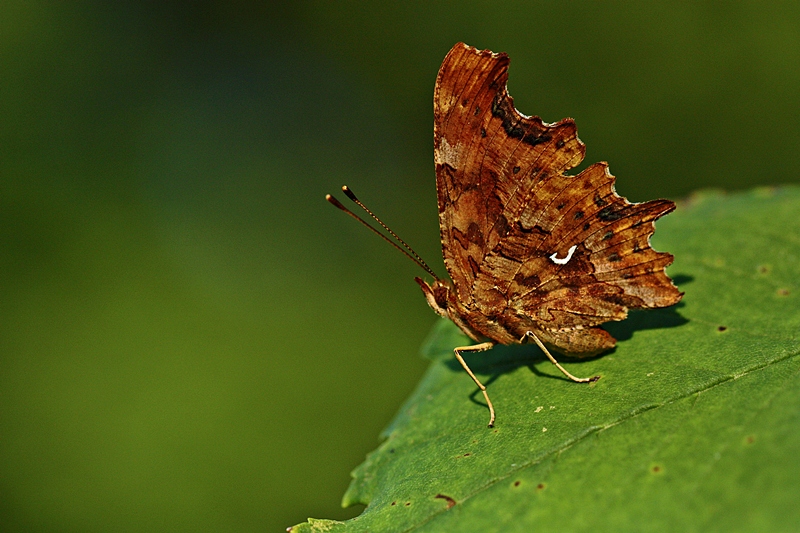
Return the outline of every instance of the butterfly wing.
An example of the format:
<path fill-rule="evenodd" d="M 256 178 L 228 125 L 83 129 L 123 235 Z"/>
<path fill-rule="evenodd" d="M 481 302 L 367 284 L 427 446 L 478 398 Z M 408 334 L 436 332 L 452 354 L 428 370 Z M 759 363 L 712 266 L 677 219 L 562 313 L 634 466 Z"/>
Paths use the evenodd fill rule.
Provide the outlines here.
<path fill-rule="evenodd" d="M 435 95 L 435 155 L 441 231 L 445 261 L 460 300 L 466 307 L 499 322 L 506 331 L 519 338 L 528 330 L 539 332 L 546 343 L 569 353 L 595 353 L 614 346 L 614 339 L 596 325 L 626 317 L 628 308 L 662 307 L 676 303 L 682 296 L 663 271 L 672 261 L 672 255 L 654 251 L 649 244 L 656 219 L 675 208 L 667 199 L 632 205 L 613 191 L 614 179 L 603 162 L 593 165 L 574 177 L 565 173 L 582 161 L 585 149 L 570 118 L 551 125 L 517 112 L 506 89 L 508 57 L 458 44 L 451 50 L 440 69 Z"/>
<path fill-rule="evenodd" d="M 496 292 L 502 293 L 508 309 L 505 318 L 509 325 L 516 324 L 517 331 L 532 328 L 541 332 L 551 345 L 570 353 L 595 353 L 614 346 L 614 340 L 605 331 L 595 327 L 607 321 L 625 319 L 630 308 L 657 308 L 676 304 L 682 296 L 666 274 L 664 269 L 674 260 L 671 254 L 654 251 L 648 242 L 655 229 L 654 220 L 675 209 L 674 203 L 666 199 L 633 204 L 616 194 L 613 188 L 614 178 L 609 172 L 605 163 L 597 163 L 578 174 L 564 191 L 538 192 L 536 185 L 531 201 L 522 212 L 519 223 L 486 257 L 475 287 L 475 293 L 489 298 L 475 298 L 481 307 L 491 304 Z M 490 272 L 505 272 L 503 276 L 492 276 Z"/>
<path fill-rule="evenodd" d="M 517 113 L 506 88 L 509 60 L 507 55 L 481 51 L 458 42 L 448 53 L 439 71 L 434 94 L 434 156 L 436 167 L 440 227 L 445 263 L 460 301 L 469 305 L 473 292 L 473 286 L 485 257 L 509 231 L 515 214 L 528 204 L 528 195 L 534 183 L 546 176 L 558 176 L 582 161 L 585 147 L 577 137 L 574 122 L 569 118 L 555 124 L 547 124 L 537 117 L 524 117 Z"/>

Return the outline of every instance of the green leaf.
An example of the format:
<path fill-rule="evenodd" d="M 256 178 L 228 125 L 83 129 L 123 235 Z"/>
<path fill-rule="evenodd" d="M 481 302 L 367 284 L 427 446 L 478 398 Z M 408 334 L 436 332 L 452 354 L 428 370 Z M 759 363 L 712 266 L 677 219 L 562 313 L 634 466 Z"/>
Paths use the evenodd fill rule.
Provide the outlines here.
<path fill-rule="evenodd" d="M 423 351 L 433 362 L 418 387 L 383 434 L 387 438 L 355 471 L 342 505 L 368 504 L 362 515 L 345 522 L 312 522 L 294 527 L 296 532 L 315 531 L 795 531 L 800 530 L 800 346 L 800 188 L 788 187 L 728 195 L 717 192 L 697 193 L 657 226 L 653 247 L 674 253 L 676 260 L 669 272 L 686 295 L 674 308 L 634 313 L 625 321 L 607 326 L 620 343 L 611 353 L 586 361 L 564 360 L 566 368 L 578 376 L 601 375 L 592 385 L 569 383 L 534 346 L 503 346 L 467 357 L 468 363 L 488 387 L 498 413 L 496 428 L 486 428 L 487 412 L 477 389 L 452 356 L 452 348 L 467 341 L 449 321 L 438 322 Z"/>

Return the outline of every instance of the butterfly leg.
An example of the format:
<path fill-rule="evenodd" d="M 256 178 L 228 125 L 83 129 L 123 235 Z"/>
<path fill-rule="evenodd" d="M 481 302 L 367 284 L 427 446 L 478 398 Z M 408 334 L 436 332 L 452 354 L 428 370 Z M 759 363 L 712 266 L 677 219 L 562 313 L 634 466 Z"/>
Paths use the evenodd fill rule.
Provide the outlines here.
<path fill-rule="evenodd" d="M 485 342 L 475 345 L 455 348 L 454 351 L 455 356 L 459 362 L 480 389 L 482 392 L 490 412 L 490 419 L 488 427 L 493 427 L 495 419 L 495 411 L 487 393 L 486 388 L 473 373 L 466 363 L 461 354 L 461 352 L 479 352 L 489 350 L 494 346 L 494 342 Z"/>
<path fill-rule="evenodd" d="M 531 331 L 527 331 L 520 342 L 523 343 L 529 338 L 534 340 L 534 341 L 545 354 L 552 363 L 568 378 L 573 381 L 582 383 L 587 382 L 596 382 L 601 376 L 596 376 L 589 378 L 578 378 L 574 376 L 561 366 L 548 350 L 538 337 Z"/>

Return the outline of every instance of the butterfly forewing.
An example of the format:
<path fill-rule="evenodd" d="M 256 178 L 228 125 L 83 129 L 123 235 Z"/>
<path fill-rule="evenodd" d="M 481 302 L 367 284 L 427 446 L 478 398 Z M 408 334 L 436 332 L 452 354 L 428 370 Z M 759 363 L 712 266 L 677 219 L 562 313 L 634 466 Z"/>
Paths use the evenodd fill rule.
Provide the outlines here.
<path fill-rule="evenodd" d="M 472 296 L 474 282 L 484 258 L 507 234 L 510 223 L 517 218 L 528 203 L 535 181 L 545 181 L 548 188 L 566 186 L 572 178 L 563 177 L 562 173 L 578 164 L 583 158 L 584 146 L 577 138 L 574 123 L 569 119 L 553 125 L 545 124 L 537 117 L 523 117 L 513 109 L 513 101 L 506 91 L 508 60 L 507 54 L 495 54 L 459 44 L 454 47 L 445 59 L 438 75 L 434 99 L 434 143 L 441 230 L 445 262 L 459 296 L 466 301 Z M 544 179 L 552 176 L 558 183 Z"/>

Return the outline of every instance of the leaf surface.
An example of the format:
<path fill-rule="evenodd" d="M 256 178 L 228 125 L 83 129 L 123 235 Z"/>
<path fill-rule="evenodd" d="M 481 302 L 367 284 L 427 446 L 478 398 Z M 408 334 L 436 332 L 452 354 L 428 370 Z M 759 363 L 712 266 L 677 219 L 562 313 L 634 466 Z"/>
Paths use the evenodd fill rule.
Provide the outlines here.
<path fill-rule="evenodd" d="M 342 505 L 368 504 L 362 515 L 345 522 L 315 520 L 294 527 L 294 531 L 741 531 L 797 531 L 800 527 L 800 356 L 800 187 L 782 187 L 728 195 L 717 192 L 697 193 L 661 222 L 652 242 L 655 249 L 672 252 L 676 259 L 669 272 L 686 297 L 673 308 L 634 313 L 624 321 L 605 326 L 619 340 L 616 350 L 589 360 L 563 360 L 567 369 L 577 376 L 601 375 L 600 381 L 589 385 L 569 383 L 534 346 L 502 346 L 466 357 L 472 369 L 488 387 L 498 413 L 496 428 L 486 428 L 487 413 L 479 391 L 453 358 L 452 348 L 469 342 L 448 320 L 437 323 L 422 352 L 433 361 L 418 387 L 383 434 L 385 441 L 355 471 Z"/>

